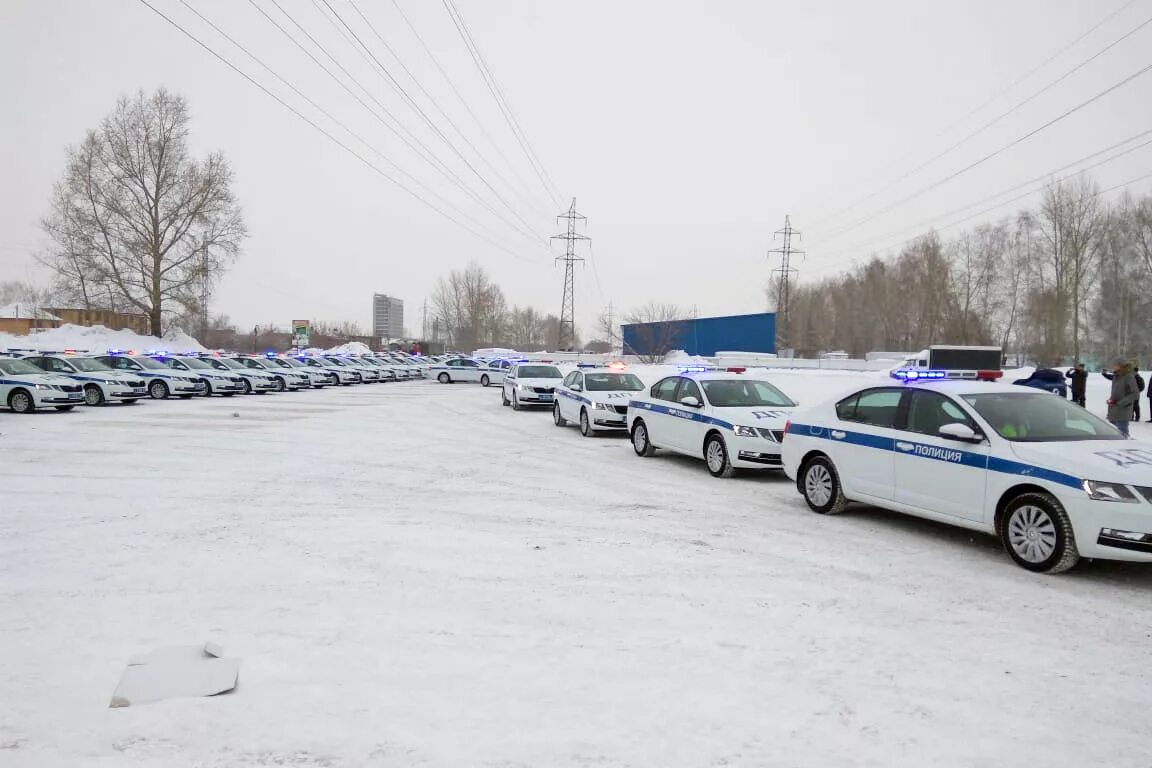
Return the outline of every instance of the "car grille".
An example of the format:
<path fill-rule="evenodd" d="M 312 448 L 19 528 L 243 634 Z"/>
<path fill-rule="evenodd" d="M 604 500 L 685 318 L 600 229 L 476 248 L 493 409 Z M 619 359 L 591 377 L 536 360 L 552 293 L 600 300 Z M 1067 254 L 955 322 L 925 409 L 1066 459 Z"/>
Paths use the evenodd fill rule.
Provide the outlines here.
<path fill-rule="evenodd" d="M 78 392 L 82 391 L 82 385 L 60 385 L 60 389 L 65 392 L 71 393 Z"/>
<path fill-rule="evenodd" d="M 784 430 L 774 430 L 759 428 L 757 430 L 761 437 L 775 442 L 782 443 L 784 436 Z"/>
<path fill-rule="evenodd" d="M 554 388 L 550 387 L 533 387 L 533 391 L 538 394 L 550 394 L 554 393 Z"/>
<path fill-rule="evenodd" d="M 237 385 L 243 386 L 245 380 L 241 377 L 232 377 L 230 380 Z"/>
<path fill-rule="evenodd" d="M 615 405 L 614 404 L 613 409 L 617 414 L 627 414 L 627 406 Z"/>

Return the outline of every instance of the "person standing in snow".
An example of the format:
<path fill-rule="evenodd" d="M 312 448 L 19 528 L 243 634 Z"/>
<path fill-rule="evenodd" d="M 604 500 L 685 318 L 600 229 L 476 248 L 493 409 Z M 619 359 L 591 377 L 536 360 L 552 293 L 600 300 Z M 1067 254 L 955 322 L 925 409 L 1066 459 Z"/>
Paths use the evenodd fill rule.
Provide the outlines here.
<path fill-rule="evenodd" d="M 1140 391 L 1137 384 L 1133 366 L 1122 358 L 1117 358 L 1114 362 L 1111 374 L 1104 372 L 1105 377 L 1110 379 L 1112 383 L 1110 396 L 1108 400 L 1107 418 L 1124 436 L 1129 436 L 1129 424 L 1132 419 L 1133 409 L 1140 396 Z"/>
<path fill-rule="evenodd" d="M 1065 377 L 1071 380 L 1071 398 L 1074 403 L 1082 407 L 1086 406 L 1086 384 L 1088 375 L 1083 362 L 1077 362 L 1073 368 L 1066 371 Z"/>
<path fill-rule="evenodd" d="M 1133 365 L 1133 372 L 1139 393 L 1144 393 L 1145 387 L 1145 381 L 1139 372 L 1138 366 Z M 1133 413 L 1133 420 L 1139 422 L 1141 417 L 1140 406 L 1140 395 L 1138 394 L 1134 404 Z"/>

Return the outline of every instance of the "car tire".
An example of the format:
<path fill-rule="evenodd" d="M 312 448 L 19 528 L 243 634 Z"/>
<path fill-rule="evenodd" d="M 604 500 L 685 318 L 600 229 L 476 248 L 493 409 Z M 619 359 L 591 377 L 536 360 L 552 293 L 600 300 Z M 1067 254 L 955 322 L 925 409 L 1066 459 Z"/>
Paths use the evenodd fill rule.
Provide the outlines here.
<path fill-rule="evenodd" d="M 86 405 L 94 407 L 100 406 L 105 403 L 105 398 L 103 392 L 100 387 L 94 384 L 85 385 L 84 393 L 84 397 Z"/>
<path fill-rule="evenodd" d="M 502 388 L 501 396 L 502 402 L 502 406 L 508 407 L 511 403 L 507 396 L 507 392 L 505 388 Z"/>
<path fill-rule="evenodd" d="M 810 509 L 819 514 L 835 514 L 841 512 L 847 504 L 837 472 L 831 460 L 824 456 L 816 456 L 804 464 L 798 475 L 797 484 L 799 489 Z"/>
<path fill-rule="evenodd" d="M 158 380 L 154 380 L 149 386 L 149 395 L 154 399 L 166 399 L 169 395 L 169 390 L 168 386 L 165 382 Z"/>
<path fill-rule="evenodd" d="M 451 384 L 451 378 L 449 374 L 445 372 L 441 372 L 437 377 L 438 381 L 442 384 Z"/>
<path fill-rule="evenodd" d="M 522 410 L 522 406 L 518 397 L 514 391 L 513 395 L 511 399 L 511 406 L 513 410 L 518 411 Z"/>
<path fill-rule="evenodd" d="M 1026 570 L 1040 573 L 1055 574 L 1069 570 L 1079 561 L 1079 555 L 1071 522 L 1061 503 L 1048 493 L 1024 493 L 1011 500 L 1006 506 L 999 526 L 1001 538 L 1006 550 L 1015 563 Z"/>
<path fill-rule="evenodd" d="M 554 424 L 558 427 L 566 427 L 568 422 L 561 414 L 559 403 L 554 403 L 553 412 Z"/>
<path fill-rule="evenodd" d="M 595 433 L 589 420 L 586 408 L 581 408 L 579 424 L 580 434 L 585 437 L 594 437 Z"/>
<path fill-rule="evenodd" d="M 73 410 L 76 407 L 72 405 L 63 405 L 59 406 L 54 406 L 57 411 L 62 412 L 68 412 Z"/>
<path fill-rule="evenodd" d="M 33 413 L 36 409 L 35 401 L 31 393 L 23 389 L 15 389 L 10 394 L 8 400 L 9 407 L 13 412 L 21 414 Z"/>
<path fill-rule="evenodd" d="M 727 449 L 723 439 L 719 434 L 712 434 L 706 440 L 704 446 L 704 456 L 708 470 L 713 477 L 724 478 L 730 478 L 735 474 L 735 470 L 731 463 Z"/>
<path fill-rule="evenodd" d="M 490 378 L 486 374 L 481 377 L 480 382 L 483 387 L 487 388 L 490 384 Z"/>
<path fill-rule="evenodd" d="M 287 391 L 288 387 L 286 380 L 282 377 L 276 377 L 277 382 L 276 391 L 281 393 Z"/>
<path fill-rule="evenodd" d="M 655 447 L 651 442 L 646 425 L 643 420 L 637 420 L 634 424 L 631 431 L 631 440 L 634 451 L 638 456 L 647 457 L 651 457 L 655 455 Z"/>
<path fill-rule="evenodd" d="M 252 386 L 251 381 L 244 377 L 243 382 L 243 394 L 248 395 L 252 394 L 253 390 Z"/>

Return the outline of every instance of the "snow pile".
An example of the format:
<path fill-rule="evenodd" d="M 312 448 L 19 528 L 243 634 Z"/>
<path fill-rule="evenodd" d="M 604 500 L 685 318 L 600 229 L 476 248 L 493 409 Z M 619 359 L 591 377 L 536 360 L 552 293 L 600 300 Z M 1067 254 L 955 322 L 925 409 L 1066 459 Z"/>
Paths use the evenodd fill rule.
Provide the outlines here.
<path fill-rule="evenodd" d="M 683 350 L 671 350 L 664 356 L 663 361 L 666 364 L 689 365 L 712 365 L 713 361 L 707 359 L 696 355 L 689 355 Z"/>
<path fill-rule="evenodd" d="M 42 350 L 56 350 L 73 349 L 104 353 L 107 349 L 141 350 L 160 348 L 176 351 L 205 351 L 198 341 L 178 329 L 172 329 L 162 338 L 140 335 L 130 330 L 112 330 L 102 326 L 81 326 L 66 324 L 56 328 L 36 330 L 27 335 L 19 335 L 0 333 L 0 348 L 26 348 Z"/>
<path fill-rule="evenodd" d="M 326 353 L 335 354 L 348 354 L 359 355 L 368 354 L 372 352 L 369 346 L 360 342 L 349 342 L 329 349 Z"/>

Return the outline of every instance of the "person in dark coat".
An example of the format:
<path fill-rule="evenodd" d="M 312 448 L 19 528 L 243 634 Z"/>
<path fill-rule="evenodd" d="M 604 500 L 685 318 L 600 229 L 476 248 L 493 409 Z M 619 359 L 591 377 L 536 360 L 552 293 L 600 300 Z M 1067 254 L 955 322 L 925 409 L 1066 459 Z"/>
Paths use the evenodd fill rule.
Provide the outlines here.
<path fill-rule="evenodd" d="M 1112 381 L 1111 392 L 1108 402 L 1107 418 L 1124 436 L 1129 436 L 1129 424 L 1132 418 L 1133 407 L 1140 397 L 1140 393 L 1132 365 L 1121 358 L 1114 362 L 1111 374 L 1105 376 Z"/>
<path fill-rule="evenodd" d="M 1145 381 L 1140 374 L 1137 366 L 1133 364 L 1133 373 L 1140 393 L 1143 393 L 1145 389 Z M 1135 402 L 1133 412 L 1133 421 L 1140 421 L 1140 397 L 1138 396 Z"/>
<path fill-rule="evenodd" d="M 1074 403 L 1082 407 L 1086 406 L 1086 384 L 1088 375 L 1083 362 L 1077 362 L 1073 368 L 1066 371 L 1065 376 L 1070 380 L 1071 398 Z"/>

